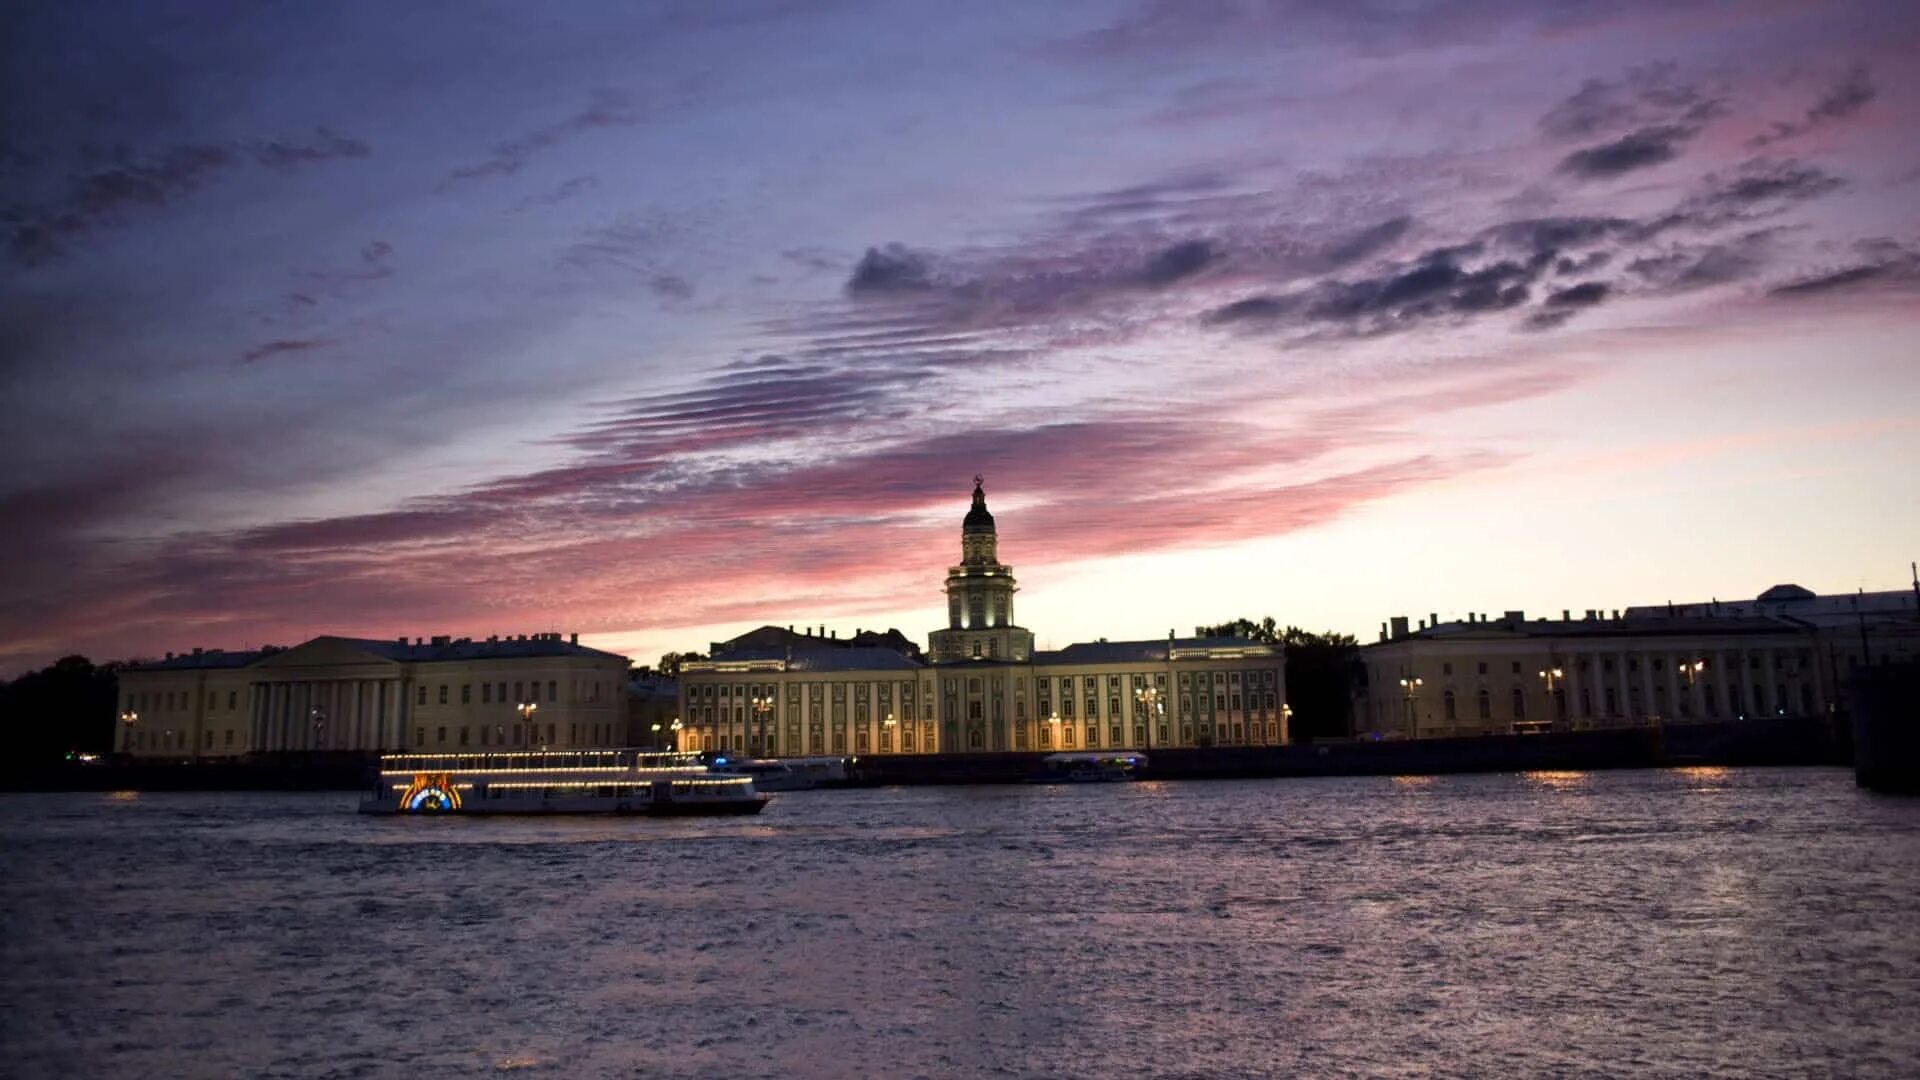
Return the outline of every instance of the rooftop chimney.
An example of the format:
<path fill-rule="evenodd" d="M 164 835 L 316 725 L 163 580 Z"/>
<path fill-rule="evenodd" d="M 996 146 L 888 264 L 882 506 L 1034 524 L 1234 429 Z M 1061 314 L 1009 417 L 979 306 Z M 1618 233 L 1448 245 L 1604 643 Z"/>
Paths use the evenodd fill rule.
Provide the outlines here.
<path fill-rule="evenodd" d="M 1563 609 L 1562 616 L 1562 621 L 1571 621 L 1570 614 L 1570 609 Z"/>
<path fill-rule="evenodd" d="M 1504 619 L 1512 623 L 1518 624 L 1524 622 L 1524 611 L 1520 610 L 1507 610 L 1504 614 Z"/>
<path fill-rule="evenodd" d="M 1395 616 L 1390 619 L 1391 631 L 1391 636 L 1396 639 L 1408 636 L 1408 618 L 1404 616 Z"/>
<path fill-rule="evenodd" d="M 193 656 L 197 657 L 202 655 L 203 651 L 202 647 L 195 647 L 192 651 Z"/>
<path fill-rule="evenodd" d="M 1388 640 L 1389 636 L 1388 629 L 1388 624 L 1383 622 L 1380 626 L 1379 640 L 1383 642 Z"/>
<path fill-rule="evenodd" d="M 570 644 L 577 645 L 578 643 L 578 633 L 573 631 L 570 635 Z"/>

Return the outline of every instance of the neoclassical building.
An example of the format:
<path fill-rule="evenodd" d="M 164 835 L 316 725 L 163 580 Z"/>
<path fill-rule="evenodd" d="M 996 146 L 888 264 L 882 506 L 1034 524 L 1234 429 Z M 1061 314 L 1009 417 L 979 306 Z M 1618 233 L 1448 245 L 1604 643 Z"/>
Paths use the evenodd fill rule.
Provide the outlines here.
<path fill-rule="evenodd" d="M 1654 606 L 1529 619 L 1521 610 L 1443 622 L 1433 615 L 1411 628 L 1402 616 L 1381 628 L 1380 641 L 1363 649 L 1364 677 L 1353 700 L 1356 729 L 1363 735 L 1416 738 L 1469 736 L 1756 718 L 1829 716 L 1844 708 L 1850 679 L 1862 667 L 1920 658 L 1920 626 L 1915 591 L 1821 597 L 1797 586 L 1783 584 L 1749 601 Z"/>
<path fill-rule="evenodd" d="M 947 625 L 931 633 L 925 661 L 875 635 L 859 635 L 845 643 L 767 626 L 714 648 L 712 659 L 683 666 L 680 679 L 681 748 L 767 755 L 964 753 L 1283 744 L 1288 740 L 1283 648 L 1235 638 L 1080 643 L 1055 651 L 1035 651 L 1033 633 L 1018 624 L 1014 612 L 1015 574 L 998 556 L 996 525 L 977 477 L 970 508 L 961 524 L 961 559 L 946 575 Z"/>
<path fill-rule="evenodd" d="M 444 637 L 385 640 L 322 636 L 293 647 L 239 652 L 199 649 L 121 670 L 117 750 L 137 757 L 179 759 L 224 758 L 257 753 L 600 747 L 627 743 L 628 658 L 582 646 L 557 632 L 476 639 Z"/>

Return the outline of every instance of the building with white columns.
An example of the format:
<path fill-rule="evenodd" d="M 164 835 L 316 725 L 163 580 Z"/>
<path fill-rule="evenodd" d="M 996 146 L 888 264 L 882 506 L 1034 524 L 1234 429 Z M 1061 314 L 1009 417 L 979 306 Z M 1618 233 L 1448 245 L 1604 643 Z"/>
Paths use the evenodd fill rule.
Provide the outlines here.
<path fill-rule="evenodd" d="M 1426 738 L 1571 730 L 1695 721 L 1738 721 L 1766 717 L 1827 716 L 1845 707 L 1848 681 L 1860 666 L 1920 657 L 1920 621 L 1899 594 L 1880 594 L 1851 606 L 1848 597 L 1819 597 L 1795 586 L 1775 586 L 1757 601 L 1649 607 L 1531 619 L 1517 611 L 1445 622 L 1430 618 L 1411 630 L 1405 617 L 1392 619 L 1378 642 L 1362 649 L 1365 675 L 1353 701 L 1356 732 L 1379 737 Z M 1814 617 L 1801 618 L 1782 612 L 1782 604 Z"/>
<path fill-rule="evenodd" d="M 628 658 L 581 646 L 555 632 L 474 640 L 448 638 L 379 640 L 324 636 L 290 648 L 237 652 L 200 650 L 121 670 L 117 750 L 137 757 L 177 759 L 225 758 L 261 753 L 598 747 L 626 744 Z"/>
<path fill-rule="evenodd" d="M 855 643 L 828 646 L 824 638 L 765 627 L 716 646 L 711 660 L 683 664 L 680 675 L 681 748 L 774 756 L 1015 752 L 1284 744 L 1288 739 L 1283 646 L 1232 638 L 1080 643 L 1060 650 L 1035 650 L 1033 633 L 1014 619 L 1014 569 L 998 560 L 996 526 L 977 477 L 970 508 L 961 525 L 961 561 L 946 574 L 947 625 L 929 634 L 928 662 L 898 648 L 877 647 L 884 637 L 860 635 Z"/>

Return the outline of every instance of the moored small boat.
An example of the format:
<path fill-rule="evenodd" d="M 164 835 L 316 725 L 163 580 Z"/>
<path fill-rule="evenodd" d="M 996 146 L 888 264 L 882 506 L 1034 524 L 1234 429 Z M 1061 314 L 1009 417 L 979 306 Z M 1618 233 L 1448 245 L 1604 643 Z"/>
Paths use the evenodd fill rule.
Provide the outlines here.
<path fill-rule="evenodd" d="M 1148 763 L 1146 755 L 1134 751 L 1117 750 L 1109 751 L 1064 752 L 1047 755 L 1042 761 L 1043 773 L 1028 780 L 1033 783 L 1079 783 L 1127 781 L 1139 779 L 1138 774 Z"/>

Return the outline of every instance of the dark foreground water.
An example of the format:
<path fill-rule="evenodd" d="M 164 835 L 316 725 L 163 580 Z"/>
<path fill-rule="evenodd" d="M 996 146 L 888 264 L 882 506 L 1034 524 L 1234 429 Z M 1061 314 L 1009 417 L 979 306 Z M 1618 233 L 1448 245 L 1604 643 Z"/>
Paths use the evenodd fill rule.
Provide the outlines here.
<path fill-rule="evenodd" d="M 382 820 L 355 815 L 353 794 L 0 795 L 0 1073 L 23 1076 L 1087 1076 L 1911 1076 L 1920 1059 L 1920 803 L 1863 794 L 1841 770 L 1691 771 L 814 792 L 781 795 L 758 820 Z"/>

